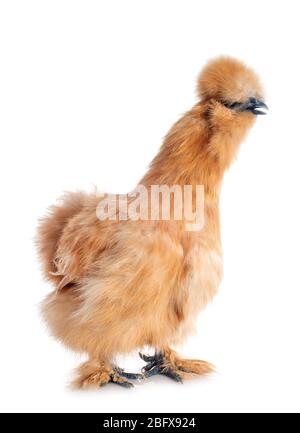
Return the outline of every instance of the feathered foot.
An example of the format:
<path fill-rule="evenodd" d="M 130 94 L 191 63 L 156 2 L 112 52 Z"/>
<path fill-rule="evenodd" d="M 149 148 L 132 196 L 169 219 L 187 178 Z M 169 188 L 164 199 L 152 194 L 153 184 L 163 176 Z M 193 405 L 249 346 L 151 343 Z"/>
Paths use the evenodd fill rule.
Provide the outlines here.
<path fill-rule="evenodd" d="M 214 372 L 214 366 L 206 361 L 182 359 L 178 357 L 176 353 L 172 349 L 168 349 L 162 352 L 158 352 L 152 356 L 145 355 L 140 353 L 140 357 L 147 363 L 145 367 L 143 367 L 142 372 L 145 378 L 159 374 L 164 375 L 178 382 L 182 382 L 185 379 L 190 379 L 197 376 L 208 374 Z"/>
<path fill-rule="evenodd" d="M 78 377 L 74 380 L 73 385 L 74 388 L 81 389 L 98 388 L 108 383 L 114 383 L 119 385 L 123 387 L 130 388 L 135 387 L 132 383 L 125 379 L 141 379 L 143 376 L 140 374 L 127 373 L 122 369 L 116 366 L 110 366 L 109 364 L 102 362 L 100 363 L 96 361 L 87 361 L 81 365 L 78 369 Z"/>

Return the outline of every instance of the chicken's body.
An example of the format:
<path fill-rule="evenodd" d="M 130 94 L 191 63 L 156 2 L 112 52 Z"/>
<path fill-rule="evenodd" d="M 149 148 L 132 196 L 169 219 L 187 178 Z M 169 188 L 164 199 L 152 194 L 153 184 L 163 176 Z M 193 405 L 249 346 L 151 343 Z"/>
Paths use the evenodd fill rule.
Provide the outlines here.
<path fill-rule="evenodd" d="M 61 205 L 53 208 L 50 215 L 42 222 L 39 232 L 40 250 L 46 274 L 55 284 L 56 290 L 48 296 L 43 305 L 44 316 L 53 334 L 74 351 L 87 353 L 90 359 L 81 366 L 75 384 L 80 387 L 100 385 L 109 381 L 127 384 L 119 370 L 114 367 L 114 357 L 120 353 L 127 353 L 145 346 L 152 346 L 163 357 L 159 372 L 166 372 L 175 379 L 211 371 L 211 365 L 202 361 L 181 360 L 169 347 L 181 342 L 190 331 L 199 312 L 216 293 L 222 277 L 222 258 L 219 223 L 219 195 L 223 175 L 233 159 L 240 144 L 256 117 L 248 110 L 238 113 L 208 93 L 215 91 L 206 84 L 213 82 L 215 75 L 210 73 L 209 66 L 200 79 L 200 92 L 203 100 L 198 103 L 174 125 L 149 170 L 140 183 L 149 190 L 152 185 L 203 185 L 205 194 L 204 225 L 201 231 L 186 231 L 185 220 L 155 221 L 99 221 L 96 211 L 100 198 L 94 195 L 72 194 L 65 197 Z M 218 59 L 213 67 L 231 66 L 231 73 L 251 72 L 244 65 L 230 59 Z M 154 371 L 158 362 L 154 357 L 144 358 L 150 362 L 148 371 Z M 251 76 L 255 90 L 259 88 L 255 75 Z"/>

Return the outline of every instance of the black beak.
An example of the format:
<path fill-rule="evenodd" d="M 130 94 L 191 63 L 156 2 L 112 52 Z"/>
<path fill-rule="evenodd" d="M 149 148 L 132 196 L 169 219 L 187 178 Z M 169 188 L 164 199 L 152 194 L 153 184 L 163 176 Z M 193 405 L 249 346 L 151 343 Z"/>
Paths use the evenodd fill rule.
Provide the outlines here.
<path fill-rule="evenodd" d="M 246 103 L 241 106 L 241 111 L 249 111 L 253 113 L 255 115 L 263 115 L 267 114 L 266 110 L 268 110 L 268 108 L 266 104 L 262 101 L 258 100 L 257 99 L 252 97 Z M 259 110 L 262 109 L 266 111 Z"/>

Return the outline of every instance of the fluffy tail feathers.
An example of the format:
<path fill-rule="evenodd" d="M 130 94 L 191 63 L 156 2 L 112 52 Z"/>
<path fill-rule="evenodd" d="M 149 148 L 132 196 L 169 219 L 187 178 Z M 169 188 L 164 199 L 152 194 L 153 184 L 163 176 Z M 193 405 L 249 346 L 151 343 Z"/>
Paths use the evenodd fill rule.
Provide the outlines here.
<path fill-rule="evenodd" d="M 86 194 L 79 192 L 70 192 L 72 193 L 67 193 L 62 196 L 59 203 L 50 207 L 46 216 L 40 220 L 37 236 L 37 244 L 39 257 L 42 264 L 43 272 L 46 278 L 57 285 L 61 281 L 61 276 L 56 275 L 57 271 L 56 254 L 59 245 L 59 241 L 63 232 L 64 228 L 69 220 L 82 210 L 86 198 Z"/>

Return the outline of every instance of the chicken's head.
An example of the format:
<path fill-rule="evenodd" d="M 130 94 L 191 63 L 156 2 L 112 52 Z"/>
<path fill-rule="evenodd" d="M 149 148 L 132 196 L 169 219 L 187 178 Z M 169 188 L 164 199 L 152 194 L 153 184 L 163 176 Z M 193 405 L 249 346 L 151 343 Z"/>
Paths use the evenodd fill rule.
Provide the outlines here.
<path fill-rule="evenodd" d="M 197 88 L 199 96 L 203 102 L 207 102 L 211 100 L 222 104 L 227 108 L 237 113 L 251 113 L 254 115 L 266 114 L 267 106 L 264 101 L 264 94 L 260 80 L 256 73 L 242 62 L 230 57 L 223 56 L 209 62 L 199 76 Z"/>

